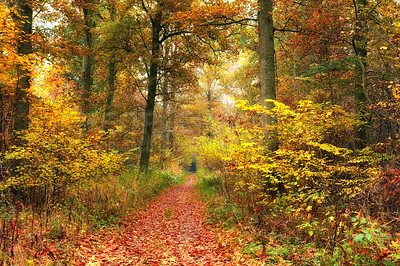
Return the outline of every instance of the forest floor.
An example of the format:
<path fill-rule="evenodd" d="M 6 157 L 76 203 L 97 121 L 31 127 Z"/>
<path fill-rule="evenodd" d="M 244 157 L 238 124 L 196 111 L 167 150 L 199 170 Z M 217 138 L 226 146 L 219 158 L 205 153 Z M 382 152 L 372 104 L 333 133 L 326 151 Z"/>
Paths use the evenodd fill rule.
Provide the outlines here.
<path fill-rule="evenodd" d="M 74 263 L 85 265 L 239 265 L 247 265 L 243 258 L 237 258 L 237 252 L 226 244 L 222 244 L 218 241 L 214 232 L 204 224 L 204 211 L 207 205 L 199 199 L 198 191 L 194 185 L 195 179 L 194 174 L 189 176 L 187 182 L 164 191 L 145 208 L 139 212 L 124 219 L 118 229 L 102 229 L 91 235 L 77 240 L 77 250 Z"/>

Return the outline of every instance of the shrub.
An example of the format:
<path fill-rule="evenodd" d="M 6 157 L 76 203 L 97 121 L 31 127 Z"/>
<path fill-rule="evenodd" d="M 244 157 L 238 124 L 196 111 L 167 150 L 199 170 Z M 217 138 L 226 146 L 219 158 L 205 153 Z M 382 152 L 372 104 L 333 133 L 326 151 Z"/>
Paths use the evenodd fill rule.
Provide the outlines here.
<path fill-rule="evenodd" d="M 223 186 L 233 184 L 234 189 L 229 190 L 232 201 L 226 200 L 226 209 L 231 204 L 241 207 L 242 216 L 249 220 L 255 229 L 257 242 L 263 247 L 263 251 L 268 252 L 266 245 L 270 240 L 271 234 L 275 233 L 288 240 L 299 237 L 303 245 L 311 244 L 302 251 L 316 255 L 310 261 L 317 261 L 328 264 L 381 262 L 390 265 L 396 259 L 398 242 L 390 242 L 394 239 L 380 224 L 371 222 L 360 227 L 352 220 L 355 210 L 363 212 L 360 200 L 378 200 L 375 208 L 381 206 L 382 210 L 397 214 L 398 210 L 393 204 L 397 203 L 398 189 L 398 172 L 393 170 L 381 175 L 380 166 L 393 159 L 393 155 L 376 153 L 371 147 L 360 150 L 351 149 L 355 141 L 353 137 L 357 121 L 340 106 L 325 104 L 316 104 L 309 101 L 301 101 L 294 109 L 275 101 L 275 107 L 271 112 L 258 105 L 251 106 L 240 100 L 238 105 L 248 117 L 248 121 L 230 125 L 225 132 L 216 131 L 212 136 L 220 140 L 208 140 L 205 145 L 226 168 Z M 254 123 L 252 117 L 267 114 L 276 117 L 277 123 L 268 128 L 264 128 Z M 266 143 L 271 140 L 280 144 L 276 151 L 269 151 Z M 286 260 L 296 260 L 307 261 L 306 256 L 282 256 Z M 203 186 L 212 187 L 212 180 L 203 179 Z M 281 242 L 282 249 L 290 249 L 292 244 Z M 266 132 L 277 132 L 266 139 Z M 220 213 L 214 212 L 215 216 L 220 217 Z M 365 197 L 365 191 L 370 195 Z"/>
<path fill-rule="evenodd" d="M 29 130 L 22 133 L 23 144 L 17 147 L 13 147 L 6 157 L 8 159 L 18 163 L 14 175 L 3 181 L 0 185 L 0 190 L 13 189 L 23 194 L 35 203 L 51 202 L 75 189 L 87 189 L 103 178 L 110 176 L 122 170 L 123 166 L 123 157 L 114 151 L 105 151 L 100 147 L 103 137 L 101 133 L 94 133 L 87 135 L 82 135 L 80 125 L 81 118 L 74 106 L 66 99 L 60 99 L 56 101 L 39 100 L 31 112 L 31 122 Z"/>

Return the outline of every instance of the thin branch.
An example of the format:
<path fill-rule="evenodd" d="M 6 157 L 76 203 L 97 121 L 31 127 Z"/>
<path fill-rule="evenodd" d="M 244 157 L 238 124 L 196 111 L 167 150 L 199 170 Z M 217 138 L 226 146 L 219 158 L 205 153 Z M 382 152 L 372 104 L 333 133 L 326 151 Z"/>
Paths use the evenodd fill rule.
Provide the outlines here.
<path fill-rule="evenodd" d="M 141 0 L 141 3 L 143 8 L 146 13 L 150 13 L 149 12 L 146 6 L 145 5 L 144 0 Z"/>
<path fill-rule="evenodd" d="M 285 28 L 281 29 L 274 28 L 274 31 L 285 32 L 300 33 L 301 31 L 300 30 L 296 30 L 286 29 Z"/>
<path fill-rule="evenodd" d="M 357 0 L 353 0 L 353 3 L 355 11 L 356 20 L 358 21 L 359 17 L 358 19 L 358 7 L 356 1 Z"/>
<path fill-rule="evenodd" d="M 49 2 L 47 1 L 43 1 L 38 10 L 38 13 L 37 11 L 34 17 L 33 16 L 33 21 L 35 21 L 36 17 L 44 10 L 44 6 Z"/>
<path fill-rule="evenodd" d="M 198 25 L 201 27 L 212 26 L 228 26 L 232 25 L 237 24 L 245 26 L 255 26 L 255 25 L 244 23 L 245 22 L 249 22 L 249 21 L 253 22 L 257 22 L 257 19 L 246 18 L 244 19 L 236 20 L 232 18 L 229 18 L 225 16 L 220 16 L 222 17 L 217 17 L 214 21 Z M 220 20 L 224 20 L 226 21 L 219 22 L 217 21 Z"/>
<path fill-rule="evenodd" d="M 281 40 L 283 39 L 280 38 L 275 36 L 275 37 L 279 42 L 281 46 L 285 53 L 289 53 L 287 49 L 285 49 L 285 42 Z"/>
<path fill-rule="evenodd" d="M 161 43 L 170 38 L 174 36 L 177 36 L 186 34 L 190 34 L 192 32 L 188 31 L 176 31 L 178 32 L 174 32 L 164 35 L 162 39 L 161 37 L 160 43 Z"/>
<path fill-rule="evenodd" d="M 129 68 L 125 65 L 125 68 L 128 73 L 133 79 L 139 92 L 143 98 L 147 101 L 147 99 L 144 95 L 140 89 L 141 86 L 139 85 L 136 77 L 130 72 Z"/>
<path fill-rule="evenodd" d="M 298 10 L 305 0 L 303 0 L 299 3 L 295 1 L 293 2 L 298 5 L 295 10 L 296 11 Z M 285 29 L 290 21 L 293 19 L 289 18 L 285 23 L 283 29 Z"/>
<path fill-rule="evenodd" d="M 217 52 L 214 48 L 210 42 L 208 42 L 199 36 L 197 36 L 198 39 L 205 44 L 208 45 L 213 52 L 214 56 L 217 56 Z"/>

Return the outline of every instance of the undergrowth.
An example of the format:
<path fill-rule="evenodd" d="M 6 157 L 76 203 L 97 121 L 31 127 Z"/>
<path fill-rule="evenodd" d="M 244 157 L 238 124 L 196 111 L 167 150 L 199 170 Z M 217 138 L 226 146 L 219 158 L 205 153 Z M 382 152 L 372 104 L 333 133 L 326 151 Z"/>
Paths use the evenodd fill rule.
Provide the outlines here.
<path fill-rule="evenodd" d="M 0 208 L 1 212 L 0 221 L 0 265 L 50 265 L 62 263 L 70 263 L 69 258 L 75 247 L 75 239 L 80 235 L 87 234 L 94 230 L 105 227 L 118 227 L 121 219 L 128 213 L 143 206 L 150 199 L 166 188 L 178 184 L 184 180 L 183 176 L 173 176 L 169 172 L 156 169 L 151 169 L 140 175 L 135 167 L 131 167 L 121 175 L 107 178 L 99 182 L 94 182 L 84 189 L 74 190 L 68 194 L 62 195 L 59 200 L 38 206 L 30 206 L 22 203 L 11 193 L 2 192 L 0 196 Z"/>
<path fill-rule="evenodd" d="M 371 145 L 362 149 L 355 149 L 354 145 L 357 141 L 352 131 L 357 123 L 357 118 L 350 115 L 340 106 L 301 101 L 294 108 L 278 102 L 274 102 L 275 108 L 271 111 L 260 105 L 249 105 L 244 101 L 238 101 L 238 106 L 246 116 L 238 117 L 233 121 L 214 122 L 213 137 L 203 136 L 197 139 L 197 151 L 200 165 L 211 169 L 222 177 L 212 177 L 212 173 L 200 177 L 200 188 L 209 195 L 216 191 L 210 201 L 211 222 L 216 222 L 231 231 L 239 231 L 238 235 L 247 238 L 240 245 L 243 253 L 251 255 L 267 265 L 394 265 L 399 262 L 399 193 L 400 175 L 397 150 L 383 150 L 379 148 L 386 143 Z M 271 115 L 278 122 L 266 128 L 259 124 L 254 124 L 258 114 Z M 269 138 L 265 139 L 265 132 L 279 132 L 279 134 L 268 134 Z M 278 148 L 271 144 L 279 144 Z M 271 145 L 265 145 L 269 141 Z"/>
<path fill-rule="evenodd" d="M 399 234 L 395 228 L 385 225 L 360 212 L 337 212 L 335 217 L 331 216 L 333 210 L 326 209 L 326 214 L 313 217 L 308 214 L 295 216 L 291 216 L 282 211 L 263 215 L 262 220 L 253 213 L 248 212 L 244 206 L 236 203 L 224 193 L 223 178 L 209 171 L 202 169 L 197 172 L 198 180 L 198 187 L 204 200 L 208 202 L 208 216 L 207 223 L 215 227 L 221 243 L 226 246 L 235 247 L 245 260 L 254 259 L 256 264 L 265 265 L 397 265 L 400 260 L 400 249 Z M 331 237 L 332 239 L 323 239 L 323 237 Z"/>

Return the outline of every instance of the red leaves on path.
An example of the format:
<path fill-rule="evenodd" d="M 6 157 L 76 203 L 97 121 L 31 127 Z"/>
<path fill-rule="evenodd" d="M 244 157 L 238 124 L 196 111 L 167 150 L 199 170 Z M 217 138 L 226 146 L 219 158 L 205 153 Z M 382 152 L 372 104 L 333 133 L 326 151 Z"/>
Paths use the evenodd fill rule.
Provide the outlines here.
<path fill-rule="evenodd" d="M 101 231 L 87 239 L 78 240 L 78 258 L 74 261 L 79 264 L 100 265 L 233 265 L 225 255 L 227 250 L 216 242 L 213 233 L 202 224 L 205 204 L 199 200 L 194 187 L 194 175 L 191 175 L 186 183 L 170 189 L 158 196 L 150 206 L 135 217 L 129 217 L 123 221 L 121 228 L 111 231 Z"/>

